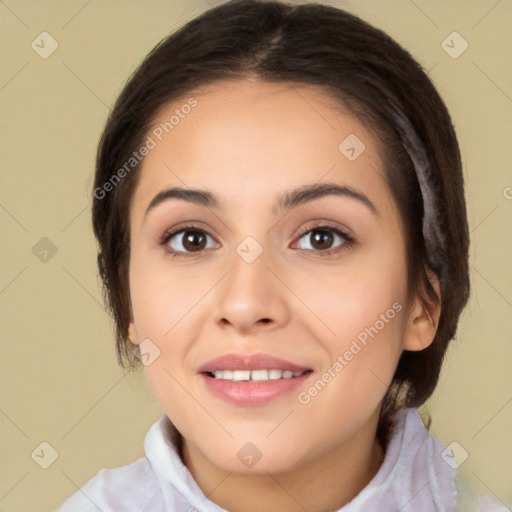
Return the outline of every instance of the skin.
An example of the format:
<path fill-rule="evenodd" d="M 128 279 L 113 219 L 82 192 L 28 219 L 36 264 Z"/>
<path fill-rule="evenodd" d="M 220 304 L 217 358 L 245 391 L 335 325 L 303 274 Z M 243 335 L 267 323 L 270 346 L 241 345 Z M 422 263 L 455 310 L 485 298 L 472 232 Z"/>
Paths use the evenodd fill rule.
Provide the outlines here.
<path fill-rule="evenodd" d="M 353 499 L 372 479 L 385 457 L 375 438 L 380 405 L 403 350 L 420 350 L 432 343 L 440 311 L 431 308 L 432 322 L 418 296 L 407 297 L 406 251 L 397 208 L 386 185 L 377 142 L 357 119 L 341 110 L 336 102 L 310 86 L 272 84 L 247 79 L 210 85 L 193 94 L 199 104 L 146 156 L 130 208 L 131 250 L 129 272 L 132 319 L 129 332 L 134 346 L 148 337 L 160 350 L 160 356 L 144 368 L 149 382 L 167 415 L 184 437 L 183 461 L 208 499 L 231 511 L 334 511 Z M 271 354 L 314 370 L 302 388 L 259 406 L 233 406 L 210 393 L 197 372 L 200 365 L 228 352 Z M 299 403 L 296 392 L 308 389 L 348 348 L 357 335 L 373 324 L 396 302 L 404 307 L 308 404 Z M 322 197 L 287 211 L 273 212 L 274 199 L 285 191 L 320 182 L 349 186 L 368 197 L 378 214 L 356 199 L 338 194 Z M 143 215 L 155 194 L 171 186 L 207 189 L 218 197 L 221 209 L 216 210 L 172 198 Z M 175 250 L 190 251 L 183 257 L 174 257 L 158 242 L 164 234 L 194 221 L 207 236 L 207 248 L 192 253 L 181 232 L 168 242 Z M 352 235 L 356 242 L 351 246 L 334 234 L 330 247 L 337 252 L 327 256 L 314 246 L 311 230 L 327 221 Z M 349 134 L 355 134 L 367 147 L 355 161 L 349 161 L 337 148 Z M 248 235 L 254 238 L 264 251 L 253 263 L 246 263 L 235 250 Z M 247 442 L 253 443 L 263 456 L 252 468 L 245 467 L 236 454 Z M 155 125 L 166 120 L 186 100 L 169 105 L 155 121 Z"/>

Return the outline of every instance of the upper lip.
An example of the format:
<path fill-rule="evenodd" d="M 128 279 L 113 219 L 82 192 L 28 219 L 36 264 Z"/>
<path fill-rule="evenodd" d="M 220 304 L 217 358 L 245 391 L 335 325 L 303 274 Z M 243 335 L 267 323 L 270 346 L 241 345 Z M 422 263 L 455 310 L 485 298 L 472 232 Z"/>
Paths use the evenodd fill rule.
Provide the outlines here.
<path fill-rule="evenodd" d="M 199 373 L 204 373 L 213 372 L 217 370 L 250 370 L 269 369 L 288 370 L 293 372 L 306 371 L 310 369 L 271 355 L 262 353 L 249 355 L 245 354 L 229 353 L 214 359 L 201 366 L 198 370 Z"/>

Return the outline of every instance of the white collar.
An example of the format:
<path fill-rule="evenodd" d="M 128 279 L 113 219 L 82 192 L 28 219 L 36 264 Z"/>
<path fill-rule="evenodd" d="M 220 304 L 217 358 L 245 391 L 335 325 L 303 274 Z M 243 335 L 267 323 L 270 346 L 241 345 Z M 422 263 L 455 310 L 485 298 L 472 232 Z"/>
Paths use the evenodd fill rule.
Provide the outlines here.
<path fill-rule="evenodd" d="M 336 512 L 357 512 L 372 510 L 401 510 L 401 512 L 418 512 L 435 510 L 439 512 L 451 512 L 455 510 L 457 494 L 455 483 L 456 470 L 449 466 L 440 454 L 447 448 L 429 433 L 424 426 L 417 408 L 399 410 L 396 416 L 396 424 L 387 448 L 383 463 L 370 483 L 351 501 Z M 181 459 L 178 452 L 179 433 L 164 413 L 159 420 L 153 424 L 146 436 L 144 445 L 147 457 L 158 480 L 167 510 L 187 509 L 208 512 L 225 512 L 225 510 L 214 503 L 206 497 Z"/>

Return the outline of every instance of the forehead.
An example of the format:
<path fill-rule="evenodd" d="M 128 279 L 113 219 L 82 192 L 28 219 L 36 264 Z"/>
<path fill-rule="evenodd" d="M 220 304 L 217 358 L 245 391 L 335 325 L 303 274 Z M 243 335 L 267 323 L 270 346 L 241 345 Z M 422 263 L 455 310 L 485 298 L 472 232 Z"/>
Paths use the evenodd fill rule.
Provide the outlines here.
<path fill-rule="evenodd" d="M 193 92 L 163 108 L 155 118 L 148 133 L 155 141 L 155 146 L 145 158 L 141 166 L 138 186 L 132 201 L 133 213 L 139 216 L 155 194 L 164 188 L 174 186 L 210 189 L 222 202 L 228 197 L 233 207 L 251 204 L 258 208 L 266 198 L 270 202 L 275 195 L 288 189 L 325 180 L 341 182 L 345 185 L 374 190 L 384 186 L 382 165 L 377 144 L 367 128 L 338 102 L 313 86 L 285 83 L 271 83 L 248 79 L 214 83 Z M 197 102 L 193 108 L 183 108 L 190 103 L 190 97 Z"/>

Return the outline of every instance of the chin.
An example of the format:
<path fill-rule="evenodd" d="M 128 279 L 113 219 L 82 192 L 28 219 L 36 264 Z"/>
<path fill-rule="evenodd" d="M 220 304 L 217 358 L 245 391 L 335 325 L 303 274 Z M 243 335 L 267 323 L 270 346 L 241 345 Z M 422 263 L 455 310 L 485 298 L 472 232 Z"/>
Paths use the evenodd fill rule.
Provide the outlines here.
<path fill-rule="evenodd" d="M 296 469 L 304 459 L 303 454 L 299 454 L 296 447 L 292 447 L 288 448 L 264 441 L 252 443 L 249 441 L 241 443 L 231 440 L 222 444 L 220 449 L 213 452 L 209 449 L 205 454 L 214 465 L 228 472 L 246 475 L 261 475 L 285 473 Z"/>

